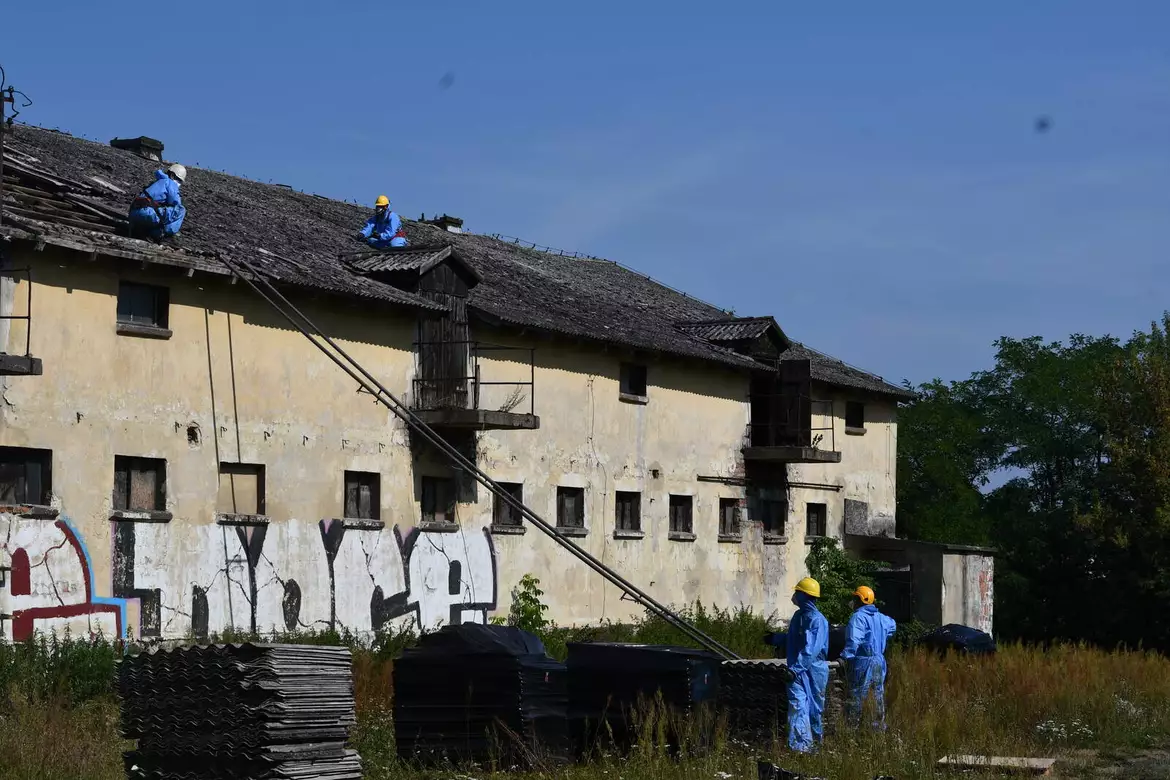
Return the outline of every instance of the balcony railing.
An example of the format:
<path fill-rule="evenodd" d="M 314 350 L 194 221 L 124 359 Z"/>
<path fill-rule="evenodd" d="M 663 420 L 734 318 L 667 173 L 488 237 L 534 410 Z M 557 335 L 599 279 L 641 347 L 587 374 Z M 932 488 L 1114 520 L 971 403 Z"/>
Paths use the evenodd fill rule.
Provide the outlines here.
<path fill-rule="evenodd" d="M 752 421 L 749 427 L 749 444 L 744 453 L 751 459 L 776 460 L 798 462 L 836 462 L 841 459 L 835 443 L 835 413 L 833 400 L 820 400 L 794 394 L 755 394 L 751 396 Z"/>
<path fill-rule="evenodd" d="M 429 341 L 414 344 L 420 359 L 419 374 L 413 381 L 413 408 L 435 422 L 451 425 L 472 425 L 489 428 L 534 428 L 539 424 L 535 414 L 535 349 L 467 341 Z M 485 358 L 488 362 L 487 372 L 484 365 Z"/>
<path fill-rule="evenodd" d="M 31 307 L 32 291 L 31 268 L 9 268 L 0 270 L 0 276 L 7 277 L 14 285 L 18 274 L 23 274 L 26 280 L 27 294 L 25 314 L 0 314 L 0 321 L 6 322 L 25 321 L 24 348 L 23 354 L 12 354 L 7 352 L 7 344 L 0 345 L 0 375 L 40 375 L 43 369 L 41 360 L 31 356 Z"/>

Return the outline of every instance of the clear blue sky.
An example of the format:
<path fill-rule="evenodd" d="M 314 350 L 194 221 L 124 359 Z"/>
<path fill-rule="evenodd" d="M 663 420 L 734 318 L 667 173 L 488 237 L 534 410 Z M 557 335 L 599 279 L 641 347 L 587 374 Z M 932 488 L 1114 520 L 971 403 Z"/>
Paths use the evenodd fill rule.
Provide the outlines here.
<path fill-rule="evenodd" d="M 20 119 L 100 140 L 143 134 L 163 139 L 170 158 L 364 203 L 385 191 L 404 216 L 447 211 L 477 232 L 496 232 L 615 259 L 740 314 L 773 314 L 791 336 L 892 379 L 958 378 L 988 364 L 998 335 L 1062 337 L 1071 331 L 1125 335 L 1170 309 L 1170 2 L 1041 1 L 966 4 L 919 2 L 661 4 L 536 2 L 282 3 L 200 0 L 184 3 L 9 2 L 1 15 L 0 65 L 35 102 Z M 1046 135 L 1032 129 L 1040 114 L 1054 121 Z"/>

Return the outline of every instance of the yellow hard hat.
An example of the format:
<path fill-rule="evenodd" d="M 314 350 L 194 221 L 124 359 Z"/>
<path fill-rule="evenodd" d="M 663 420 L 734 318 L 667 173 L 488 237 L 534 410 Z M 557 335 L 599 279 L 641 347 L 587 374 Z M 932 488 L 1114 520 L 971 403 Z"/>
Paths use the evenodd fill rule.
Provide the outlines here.
<path fill-rule="evenodd" d="M 389 207 L 390 202 L 387 196 L 383 195 L 379 195 L 375 203 L 375 207 Z"/>
<path fill-rule="evenodd" d="M 820 598 L 821 592 L 819 583 L 814 579 L 810 577 L 806 577 L 799 581 L 793 590 L 801 592 L 815 598 Z"/>
<path fill-rule="evenodd" d="M 875 601 L 875 593 L 869 586 L 861 585 L 854 591 L 853 595 L 860 599 L 863 605 L 872 605 Z"/>

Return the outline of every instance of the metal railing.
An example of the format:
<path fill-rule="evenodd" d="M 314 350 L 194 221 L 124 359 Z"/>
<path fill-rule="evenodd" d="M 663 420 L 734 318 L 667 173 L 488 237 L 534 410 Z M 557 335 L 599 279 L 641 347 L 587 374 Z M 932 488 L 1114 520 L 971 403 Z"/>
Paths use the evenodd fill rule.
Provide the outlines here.
<path fill-rule="evenodd" d="M 792 394 L 753 394 L 751 398 L 753 417 L 749 427 L 750 447 L 809 447 L 830 452 L 835 451 L 835 409 L 833 400 L 819 400 Z M 761 421 L 754 419 L 754 412 L 761 406 L 768 411 L 768 419 Z M 802 414 L 802 409 L 808 409 L 808 414 Z M 814 425 L 819 418 L 822 424 Z"/>
<path fill-rule="evenodd" d="M 27 324 L 25 329 L 26 343 L 23 357 L 29 357 L 31 353 L 31 303 L 32 291 L 31 268 L 0 268 L 0 277 L 10 277 L 13 284 L 16 284 L 16 274 L 23 273 L 27 282 L 27 294 L 26 313 L 22 315 L 10 314 L 0 314 L 0 321 L 24 320 Z M 0 344 L 0 353 L 4 353 L 7 348 L 7 344 Z"/>
<path fill-rule="evenodd" d="M 471 341 L 426 341 L 413 344 L 420 358 L 419 375 L 413 381 L 413 408 L 422 411 L 450 408 L 463 408 L 534 415 L 535 363 L 535 348 L 497 345 Z M 527 353 L 528 380 L 484 380 L 480 357 L 506 356 Z M 457 363 L 468 365 L 469 373 L 434 371 L 431 366 L 453 365 Z M 511 388 L 511 392 L 496 394 L 495 388 Z M 519 358 L 513 362 L 523 363 L 523 359 Z"/>

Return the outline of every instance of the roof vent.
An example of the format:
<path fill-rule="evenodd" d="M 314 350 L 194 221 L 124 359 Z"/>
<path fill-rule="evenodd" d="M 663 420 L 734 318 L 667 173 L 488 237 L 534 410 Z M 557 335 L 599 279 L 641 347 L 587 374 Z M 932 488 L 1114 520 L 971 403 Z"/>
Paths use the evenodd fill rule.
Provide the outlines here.
<path fill-rule="evenodd" d="M 161 162 L 164 145 L 160 140 L 144 136 L 130 139 L 114 139 L 110 141 L 110 145 L 115 148 L 129 151 L 139 156 L 152 161 Z"/>
<path fill-rule="evenodd" d="M 429 220 L 425 220 L 425 215 L 421 221 L 434 225 L 449 232 L 456 233 L 462 233 L 463 220 L 459 218 L 447 215 L 445 213 L 441 216 L 437 216 Z"/>

